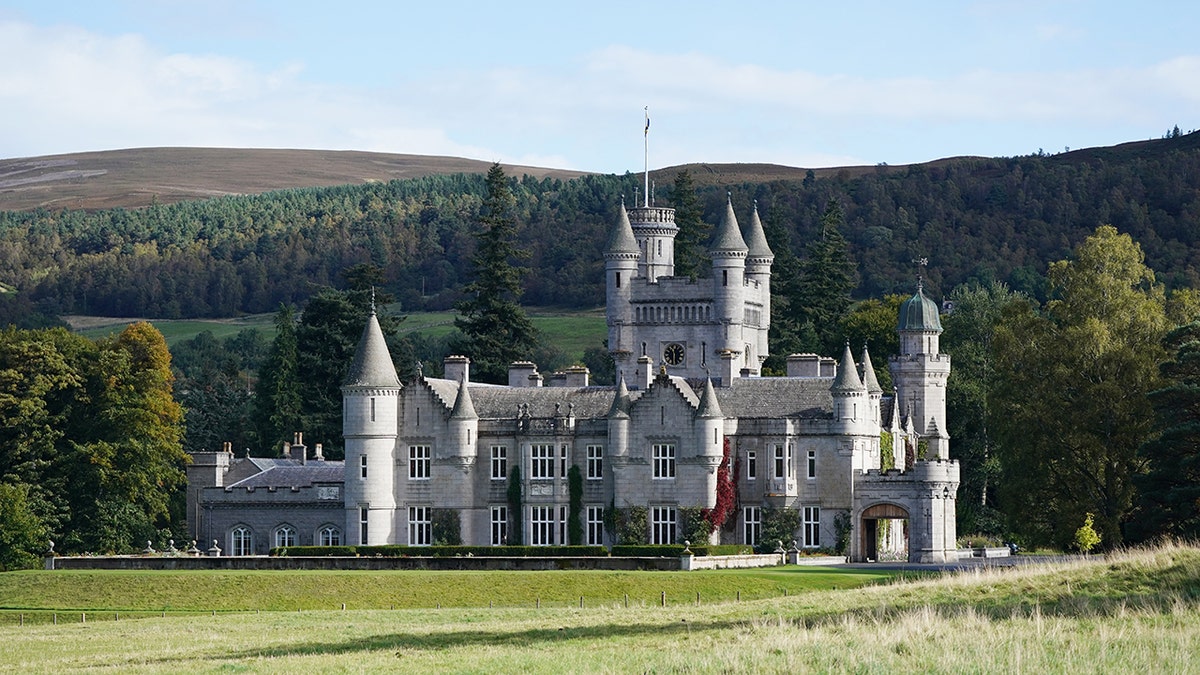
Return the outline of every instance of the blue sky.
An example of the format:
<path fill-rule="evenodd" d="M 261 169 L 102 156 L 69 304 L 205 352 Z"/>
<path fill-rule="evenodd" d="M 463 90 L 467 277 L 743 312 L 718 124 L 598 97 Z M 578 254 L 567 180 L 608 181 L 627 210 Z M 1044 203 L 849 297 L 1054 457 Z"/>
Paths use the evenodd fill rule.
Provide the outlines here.
<path fill-rule="evenodd" d="M 1012 156 L 1160 137 L 1175 124 L 1185 131 L 1200 127 L 1200 3 L 988 0 L 955 2 L 590 2 L 323 2 L 247 0 L 123 0 L 71 2 L 0 0 L 0 158 L 146 146 L 325 148 L 442 155 L 604 172 L 640 171 L 643 161 L 643 107 L 651 114 L 650 165 L 656 167 L 692 162 L 766 162 L 805 167 L 918 162 L 955 155 Z"/>

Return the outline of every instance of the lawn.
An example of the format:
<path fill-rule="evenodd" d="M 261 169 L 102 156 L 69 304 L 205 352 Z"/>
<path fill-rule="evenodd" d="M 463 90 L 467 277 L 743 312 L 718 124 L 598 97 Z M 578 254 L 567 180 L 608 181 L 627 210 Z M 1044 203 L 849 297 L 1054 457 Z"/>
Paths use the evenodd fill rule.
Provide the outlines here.
<path fill-rule="evenodd" d="M 603 310 L 565 310 L 549 308 L 527 308 L 528 313 L 534 326 L 544 334 L 546 343 L 554 346 L 575 362 L 581 362 L 583 352 L 590 347 L 601 347 L 608 333 Z M 244 329 L 251 328 L 259 330 L 269 342 L 275 335 L 274 314 L 260 314 L 230 319 L 190 320 L 148 319 L 161 332 L 169 345 L 190 339 L 204 331 L 210 331 L 218 340 L 232 336 Z M 416 333 L 428 338 L 440 338 L 450 333 L 454 327 L 455 312 L 410 312 L 399 326 L 400 334 Z M 134 319 L 109 319 L 98 317 L 73 316 L 68 318 L 78 333 L 93 339 L 114 335 L 124 329 Z"/>
<path fill-rule="evenodd" d="M 0 669 L 22 672 L 100 671 L 105 672 L 530 672 L 881 672 L 1195 672 L 1194 654 L 1200 653 L 1200 550 L 1169 545 L 1151 551 L 1125 553 L 1106 559 L 969 573 L 845 589 L 814 590 L 739 602 L 667 604 L 607 602 L 584 606 L 500 607 L 445 607 L 434 609 L 287 611 L 192 614 L 119 621 L 111 614 L 49 624 L 0 626 Z M 526 580 L 512 576 L 507 586 L 523 586 Z M 21 573 L 17 586 L 39 577 Z M 426 575 L 428 585 L 442 583 L 438 576 Z M 179 584 L 177 577 L 166 576 L 163 584 Z M 726 577 L 742 583 L 742 573 Z"/>

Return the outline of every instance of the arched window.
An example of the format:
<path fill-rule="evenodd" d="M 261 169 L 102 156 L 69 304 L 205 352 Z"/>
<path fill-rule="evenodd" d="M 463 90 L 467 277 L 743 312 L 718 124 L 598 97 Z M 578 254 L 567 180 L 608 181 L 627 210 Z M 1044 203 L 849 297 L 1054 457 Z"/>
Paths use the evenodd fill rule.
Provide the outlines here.
<path fill-rule="evenodd" d="M 238 526 L 231 532 L 231 554 L 235 556 L 246 556 L 252 554 L 252 533 L 249 528 L 242 526 Z"/>
<path fill-rule="evenodd" d="M 290 526 L 284 525 L 276 529 L 275 534 L 275 547 L 288 547 L 296 545 L 296 530 Z"/>
<path fill-rule="evenodd" d="M 321 546 L 341 546 L 341 537 L 340 530 L 333 526 L 325 526 L 319 530 L 318 535 Z"/>

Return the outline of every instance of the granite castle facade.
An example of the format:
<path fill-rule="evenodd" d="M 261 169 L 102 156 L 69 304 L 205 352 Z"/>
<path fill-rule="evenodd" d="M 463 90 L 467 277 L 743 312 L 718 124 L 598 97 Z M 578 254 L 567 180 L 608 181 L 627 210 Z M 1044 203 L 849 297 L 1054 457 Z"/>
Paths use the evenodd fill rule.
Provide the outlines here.
<path fill-rule="evenodd" d="M 592 386 L 581 366 L 543 378 L 533 363 L 513 363 L 507 387 L 471 382 L 469 357 L 449 356 L 442 379 L 422 376 L 401 384 L 374 314 L 369 318 L 343 389 L 345 462 L 329 462 L 311 456 L 299 437 L 285 449 L 285 459 L 234 459 L 227 450 L 195 453 L 189 472 L 189 521 L 196 539 L 220 541 L 228 554 L 261 554 L 278 545 L 345 544 L 430 544 L 438 527 L 471 545 L 570 543 L 572 509 L 569 476 L 574 468 L 583 483 L 575 529 L 584 544 L 614 544 L 613 509 L 632 515 L 633 536 L 649 543 L 675 543 L 684 537 L 688 516 L 715 505 L 719 468 L 728 448 L 738 495 L 730 525 L 710 537 L 726 543 L 760 544 L 765 519 L 792 512 L 793 538 L 802 549 L 833 548 L 843 536 L 852 560 L 874 560 L 890 551 L 922 563 L 954 560 L 958 463 L 948 458 L 945 412 L 949 356 L 939 352 L 939 307 L 920 289 L 902 305 L 898 323 L 901 349 L 888 363 L 896 389 L 885 396 L 865 348 L 857 365 L 848 344 L 839 361 L 814 355 L 791 355 L 783 378 L 759 375 L 768 351 L 772 254 L 755 209 L 743 230 L 730 203 L 709 248 L 711 278 L 674 277 L 674 210 L 650 206 L 621 209 L 605 250 L 608 344 L 616 365 L 616 386 Z M 520 485 L 519 507 L 510 499 L 513 480 Z"/>

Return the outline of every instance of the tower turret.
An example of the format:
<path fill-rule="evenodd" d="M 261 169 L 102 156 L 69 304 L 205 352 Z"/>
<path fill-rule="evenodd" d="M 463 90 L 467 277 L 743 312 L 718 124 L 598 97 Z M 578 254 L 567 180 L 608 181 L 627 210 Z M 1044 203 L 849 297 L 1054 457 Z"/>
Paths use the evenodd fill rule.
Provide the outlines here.
<path fill-rule="evenodd" d="M 641 254 L 638 242 L 633 233 L 628 213 L 622 201 L 617 221 L 612 229 L 604 255 L 606 271 L 606 320 L 608 331 L 608 348 L 614 360 L 618 377 L 632 371 L 634 351 L 632 292 L 633 280 L 637 276 Z"/>
<path fill-rule="evenodd" d="M 675 222 L 675 209 L 664 207 L 643 206 L 631 209 L 628 213 L 632 232 L 639 246 L 641 256 L 638 266 L 638 276 L 646 278 L 651 284 L 661 277 L 669 277 L 674 275 L 674 239 L 679 230 Z"/>
<path fill-rule="evenodd" d="M 395 504 L 393 458 L 398 426 L 399 399 L 401 386 L 373 307 L 357 347 L 354 360 L 342 387 L 344 403 L 343 436 L 345 443 L 345 471 L 344 475 L 347 541 L 351 544 L 379 544 L 392 542 Z"/>
<path fill-rule="evenodd" d="M 730 199 L 728 199 L 726 212 L 715 234 L 709 253 L 712 261 L 714 294 L 713 309 L 714 318 L 721 326 L 717 348 L 717 352 L 744 353 L 748 345 L 744 342 L 742 330 L 745 305 L 745 285 L 744 280 L 748 248 L 740 232 Z M 746 367 L 750 366 L 752 355 L 744 354 Z"/>
<path fill-rule="evenodd" d="M 891 358 L 889 364 L 897 391 L 899 407 L 903 414 L 910 417 L 919 436 L 930 439 L 927 454 L 928 459 L 947 459 L 948 445 L 946 418 L 946 385 L 951 366 L 950 355 L 939 353 L 939 337 L 942 331 L 938 305 L 924 294 L 922 282 L 918 280 L 916 293 L 901 305 L 897 327 L 900 339 L 900 354 Z M 943 438 L 947 442 L 932 442 L 933 437 Z"/>
<path fill-rule="evenodd" d="M 745 271 L 747 291 L 748 313 L 751 325 L 746 327 L 754 336 L 754 349 L 758 362 L 755 366 L 760 366 L 769 354 L 768 337 L 771 314 L 771 267 L 774 259 L 774 255 L 768 244 L 755 201 L 750 220 L 745 232 L 745 239 L 748 250 Z"/>
<path fill-rule="evenodd" d="M 858 374 L 850 348 L 849 343 L 846 343 L 842 358 L 838 365 L 836 377 L 830 389 L 833 399 L 833 415 L 836 425 L 840 427 L 844 433 L 854 433 L 867 419 L 867 410 L 869 403 L 867 387 L 863 383 Z"/>

